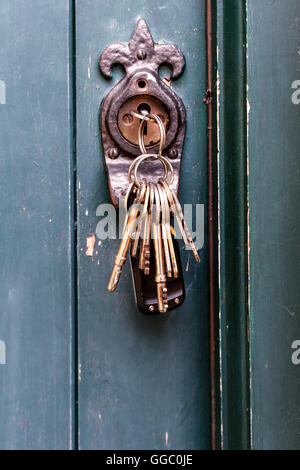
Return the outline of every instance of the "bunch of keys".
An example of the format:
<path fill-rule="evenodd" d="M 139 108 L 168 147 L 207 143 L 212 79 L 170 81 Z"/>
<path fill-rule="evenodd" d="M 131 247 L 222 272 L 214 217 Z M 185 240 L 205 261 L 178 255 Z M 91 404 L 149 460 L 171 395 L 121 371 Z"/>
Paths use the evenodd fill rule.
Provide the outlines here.
<path fill-rule="evenodd" d="M 124 200 L 126 212 L 121 243 L 115 261 L 113 270 L 108 286 L 108 291 L 115 291 L 129 251 L 130 255 L 137 305 L 142 312 L 147 314 L 164 313 L 182 304 L 185 298 L 184 285 L 178 243 L 175 237 L 175 230 L 171 223 L 172 218 L 176 223 L 186 247 L 191 249 L 197 262 L 201 262 L 184 217 L 180 203 L 176 194 L 171 187 L 174 177 L 173 166 L 162 154 L 162 150 L 165 144 L 166 134 L 162 120 L 156 114 L 147 114 L 147 116 L 141 116 L 138 139 L 142 154 L 133 161 L 129 168 L 128 173 L 129 186 Z M 161 136 L 158 154 L 147 154 L 144 143 L 143 136 L 146 120 L 153 120 L 158 124 Z M 145 162 L 160 161 L 164 173 L 156 183 L 139 179 L 138 172 L 141 165 Z"/>

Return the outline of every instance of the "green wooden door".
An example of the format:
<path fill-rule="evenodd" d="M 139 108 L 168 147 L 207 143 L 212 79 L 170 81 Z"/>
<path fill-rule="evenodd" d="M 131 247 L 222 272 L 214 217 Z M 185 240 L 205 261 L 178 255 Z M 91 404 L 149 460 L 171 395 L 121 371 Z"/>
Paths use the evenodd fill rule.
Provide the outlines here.
<path fill-rule="evenodd" d="M 299 359 L 300 337 L 298 280 L 299 276 L 299 136 L 299 6 L 297 0 L 187 0 L 184 5 L 177 0 L 128 1 L 84 0 L 40 0 L 37 6 L 24 0 L 2 0 L 0 7 L 0 190 L 1 236 L 0 331 L 0 449 L 210 449 L 212 440 L 222 449 L 299 448 Z M 145 18 L 156 42 L 176 43 L 187 58 L 185 73 L 171 85 L 184 102 L 187 112 L 187 130 L 181 166 L 180 198 L 183 203 L 205 204 L 205 233 L 200 265 L 195 265 L 189 252 L 181 249 L 187 299 L 182 307 L 164 316 L 145 317 L 136 309 L 129 266 L 125 266 L 117 292 L 110 294 L 106 288 L 119 240 L 98 240 L 95 236 L 100 204 L 110 202 L 98 123 L 100 102 L 124 72 L 118 67 L 113 68 L 113 80 L 107 81 L 100 74 L 97 61 L 105 45 L 117 41 L 128 42 L 139 17 Z M 213 6 L 213 143 L 215 280 L 215 337 L 210 345 L 209 264 L 207 218 L 208 193 L 207 144 L 207 110 L 203 100 L 206 90 L 206 5 Z M 159 73 L 168 77 L 171 71 L 163 65 Z M 217 387 L 211 391 L 211 373 Z"/>

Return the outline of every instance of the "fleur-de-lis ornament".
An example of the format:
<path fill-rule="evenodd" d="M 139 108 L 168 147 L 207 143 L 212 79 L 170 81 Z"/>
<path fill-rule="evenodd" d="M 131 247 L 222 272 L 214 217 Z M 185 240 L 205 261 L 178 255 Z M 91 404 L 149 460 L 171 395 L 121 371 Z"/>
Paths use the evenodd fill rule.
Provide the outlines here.
<path fill-rule="evenodd" d="M 160 65 L 165 63 L 170 64 L 173 68 L 171 79 L 175 79 L 179 77 L 184 69 L 185 63 L 184 57 L 182 53 L 176 45 L 164 44 L 158 44 L 154 42 L 146 22 L 143 18 L 137 22 L 133 37 L 129 43 L 117 42 L 111 44 L 106 47 L 102 53 L 99 62 L 101 71 L 107 78 L 111 77 L 110 72 L 111 66 L 116 63 L 123 65 L 127 74 L 135 72 L 137 67 L 149 67 L 152 71 L 157 73 Z"/>

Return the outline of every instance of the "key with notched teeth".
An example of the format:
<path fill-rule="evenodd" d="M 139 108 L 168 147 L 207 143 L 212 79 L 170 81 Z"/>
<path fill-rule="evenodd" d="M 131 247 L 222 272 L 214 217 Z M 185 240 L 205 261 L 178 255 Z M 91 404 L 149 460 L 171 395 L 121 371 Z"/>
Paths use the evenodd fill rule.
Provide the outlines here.
<path fill-rule="evenodd" d="M 180 230 L 183 241 L 186 247 L 190 246 L 189 245 L 188 242 L 182 223 L 181 219 L 178 212 L 176 208 L 175 202 L 172 195 L 171 191 L 168 185 L 163 181 L 160 182 L 163 186 L 166 192 L 167 197 L 169 202 L 169 206 L 173 214 L 177 221 L 178 226 Z"/>
<path fill-rule="evenodd" d="M 154 201 L 154 191 L 153 184 L 149 182 L 149 204 L 147 213 L 145 217 L 144 229 L 143 233 L 141 249 L 140 251 L 139 268 L 144 271 L 144 274 L 148 275 L 150 271 L 150 265 L 151 233 L 151 226 L 152 212 Z"/>
<path fill-rule="evenodd" d="M 158 308 L 161 313 L 167 312 L 168 306 L 167 297 L 166 278 L 166 274 L 163 254 L 161 226 L 160 222 L 161 218 L 161 208 L 159 194 L 158 190 L 156 186 L 154 186 L 155 199 L 156 209 L 156 214 L 155 219 L 152 223 L 153 235 L 153 239 L 155 259 L 156 269 L 155 280 L 157 288 L 157 292 Z"/>
<path fill-rule="evenodd" d="M 158 191 L 160 200 L 161 214 L 161 233 L 164 252 L 165 268 L 167 276 L 168 277 L 172 277 L 172 268 L 170 256 L 168 240 L 167 231 L 167 215 L 168 207 L 166 207 L 166 202 L 164 196 L 163 191 L 160 185 L 158 184 L 157 183 L 156 187 Z"/>
<path fill-rule="evenodd" d="M 138 222 L 135 234 L 135 237 L 132 246 L 131 254 L 133 257 L 137 256 L 138 248 L 140 239 L 140 235 L 143 228 L 148 211 L 148 207 L 150 192 L 150 187 L 148 183 L 146 186 L 146 190 L 144 202 L 143 209 Z"/>
<path fill-rule="evenodd" d="M 129 212 L 129 206 L 128 208 L 129 203 L 136 191 L 136 186 L 135 188 L 134 182 L 131 182 L 128 187 L 124 200 L 124 208 L 126 212 L 123 224 L 122 234 L 124 234 L 125 229 L 127 224 Z"/>
<path fill-rule="evenodd" d="M 159 184 L 158 187 L 161 188 L 161 196 L 164 201 L 165 207 L 165 228 L 167 240 L 168 242 L 169 252 L 171 260 L 173 272 L 173 275 L 175 278 L 178 277 L 178 268 L 176 258 L 173 241 L 171 232 L 170 223 L 170 207 L 168 201 L 167 195 L 165 189 L 163 185 Z"/>
<path fill-rule="evenodd" d="M 194 243 L 184 217 L 181 205 L 174 191 L 170 188 L 171 193 L 175 202 L 176 208 L 179 214 L 187 239 L 196 261 L 198 263 L 200 262 L 200 258 L 197 251 Z"/>
<path fill-rule="evenodd" d="M 132 235 L 134 230 L 136 226 L 136 221 L 140 210 L 139 205 L 144 201 L 146 186 L 144 183 L 141 188 L 138 192 L 135 200 L 133 206 L 130 208 L 125 228 L 124 227 L 123 235 L 118 252 L 115 258 L 115 261 L 112 273 L 107 287 L 109 291 L 114 291 L 116 288 L 122 272 L 123 265 L 125 264 L 127 253 L 129 249 L 132 239 Z"/>
<path fill-rule="evenodd" d="M 178 225 L 186 248 L 190 247 L 193 253 L 195 259 L 198 264 L 200 262 L 200 258 L 197 251 L 189 230 L 184 217 L 181 205 L 176 194 L 165 182 L 161 181 L 166 191 L 166 193 L 172 208 L 172 211 L 177 220 Z"/>

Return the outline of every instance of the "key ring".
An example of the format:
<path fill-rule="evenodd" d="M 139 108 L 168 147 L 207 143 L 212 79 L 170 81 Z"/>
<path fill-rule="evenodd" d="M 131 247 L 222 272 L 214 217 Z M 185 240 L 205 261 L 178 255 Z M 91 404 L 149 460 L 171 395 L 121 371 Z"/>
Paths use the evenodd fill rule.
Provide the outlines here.
<path fill-rule="evenodd" d="M 141 115 L 131 111 L 131 114 L 135 116 L 140 118 L 141 120 L 138 132 L 138 139 L 140 148 L 143 153 L 132 162 L 128 170 L 128 177 L 130 184 L 135 182 L 136 186 L 140 188 L 141 184 L 138 179 L 138 175 L 137 172 L 139 167 L 142 162 L 148 159 L 157 160 L 158 158 L 164 167 L 164 172 L 162 180 L 171 184 L 174 179 L 174 172 L 173 167 L 169 161 L 162 155 L 162 151 L 166 141 L 166 133 L 165 128 L 161 119 L 158 115 L 154 114 Z M 158 124 L 160 132 L 160 140 L 159 151 L 157 154 L 153 154 L 147 153 L 144 141 L 143 133 L 146 122 L 151 120 L 154 121 Z M 132 172 L 134 169 L 134 174 L 132 179 Z M 168 174 L 170 171 L 170 176 L 168 179 Z"/>
<path fill-rule="evenodd" d="M 132 173 L 134 166 L 138 164 L 140 160 L 144 157 L 151 157 L 153 160 L 158 159 L 160 160 L 164 167 L 164 173 L 162 178 L 165 182 L 166 180 L 168 175 L 169 169 L 171 173 L 173 172 L 173 168 L 171 169 L 170 163 L 163 157 L 158 157 L 157 154 L 150 154 L 146 153 L 141 155 L 134 160 L 131 164 L 128 171 L 128 178 L 130 183 L 134 183 L 134 178 L 132 178 Z"/>
<path fill-rule="evenodd" d="M 151 154 L 145 153 L 134 159 L 130 166 L 128 170 L 128 176 L 129 182 L 130 184 L 134 182 L 134 178 L 132 178 L 132 172 L 133 168 L 139 161 L 142 157 L 146 156 L 150 156 L 154 159 L 158 159 L 157 154 Z M 164 162 L 166 161 L 162 161 L 162 162 L 164 166 L 164 174 L 162 179 L 165 181 L 167 177 L 168 173 L 168 165 Z"/>
<path fill-rule="evenodd" d="M 138 180 L 138 177 L 137 172 L 139 167 L 142 162 L 148 159 L 153 159 L 157 160 L 157 159 L 163 164 L 164 168 L 168 167 L 167 174 L 163 176 L 162 180 L 166 182 L 170 185 L 173 182 L 174 178 L 174 172 L 173 167 L 169 161 L 164 157 L 156 154 L 147 154 L 147 153 L 142 155 L 134 162 L 136 163 L 134 167 L 134 179 L 136 186 L 140 188 L 141 184 Z M 169 170 L 171 175 L 168 179 L 168 174 Z M 131 175 L 130 173 L 130 177 L 131 179 Z"/>
<path fill-rule="evenodd" d="M 141 120 L 138 132 L 138 140 L 140 149 L 143 154 L 146 154 L 147 152 L 144 141 L 144 130 L 145 126 L 147 123 L 147 121 L 155 122 L 158 124 L 160 132 L 160 142 L 158 156 L 162 156 L 162 152 L 166 142 L 166 132 L 165 127 L 161 119 L 158 115 L 154 114 L 141 115 L 131 111 L 131 114 L 135 116 L 140 118 Z"/>

